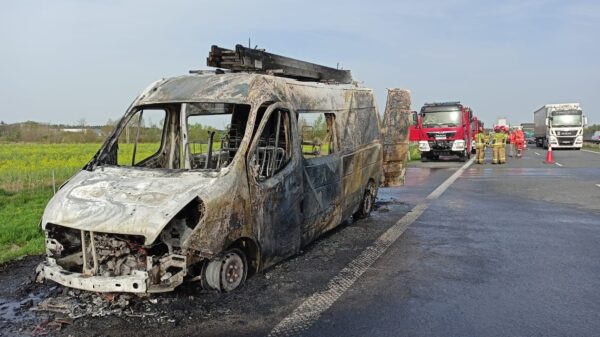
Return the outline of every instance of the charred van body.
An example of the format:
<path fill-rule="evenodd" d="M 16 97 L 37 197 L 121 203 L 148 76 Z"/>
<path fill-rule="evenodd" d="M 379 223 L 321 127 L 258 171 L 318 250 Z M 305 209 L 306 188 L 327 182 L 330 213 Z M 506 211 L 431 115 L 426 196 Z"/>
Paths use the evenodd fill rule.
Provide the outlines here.
<path fill-rule="evenodd" d="M 46 207 L 42 220 L 46 237 L 47 259 L 42 268 L 43 277 L 69 287 L 93 291 L 147 293 L 173 290 L 187 278 L 199 279 L 206 287 L 223 291 L 232 290 L 242 284 L 247 276 L 296 253 L 305 245 L 350 217 L 363 217 L 369 214 L 375 199 L 382 170 L 382 145 L 379 119 L 372 91 L 349 83 L 327 83 L 307 80 L 310 74 L 297 79 L 256 71 L 216 72 L 183 76 L 157 81 L 137 97 L 94 158 L 59 190 Z M 214 122 L 215 127 L 207 127 L 205 120 Z"/>

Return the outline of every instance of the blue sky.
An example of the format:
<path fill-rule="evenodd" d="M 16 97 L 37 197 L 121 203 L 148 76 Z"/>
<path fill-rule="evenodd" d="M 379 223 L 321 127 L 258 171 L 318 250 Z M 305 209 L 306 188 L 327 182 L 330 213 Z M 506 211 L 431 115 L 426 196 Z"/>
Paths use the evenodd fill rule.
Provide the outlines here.
<path fill-rule="evenodd" d="M 252 40 L 252 44 L 276 53 L 332 66 L 337 64 L 352 71 L 354 78 L 375 90 L 380 110 L 384 108 L 387 87 L 409 88 L 413 94 L 413 109 L 417 111 L 424 102 L 457 99 L 468 105 L 489 125 L 499 116 L 508 117 L 511 123 L 530 121 L 534 110 L 547 103 L 580 102 L 591 123 L 600 123 L 600 1 L 418 1 L 413 2 L 393 1 L 168 1 L 116 0 L 94 1 L 39 1 L 17 0 L 3 3 L 0 15 L 0 120 L 11 122 L 29 120 L 58 123 L 73 123 L 84 117 L 88 123 L 98 124 L 120 117 L 133 98 L 150 83 L 159 78 L 187 73 L 191 69 L 206 68 L 205 59 L 212 44 L 229 47 Z"/>

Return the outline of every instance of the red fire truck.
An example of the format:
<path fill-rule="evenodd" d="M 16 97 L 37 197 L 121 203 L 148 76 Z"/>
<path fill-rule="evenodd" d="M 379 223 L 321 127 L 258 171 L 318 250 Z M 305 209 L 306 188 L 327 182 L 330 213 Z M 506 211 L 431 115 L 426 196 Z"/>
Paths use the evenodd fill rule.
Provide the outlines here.
<path fill-rule="evenodd" d="M 472 131 L 473 111 L 468 107 L 463 105 L 459 102 L 445 102 L 441 103 L 426 103 L 421 109 L 417 117 L 415 128 L 418 132 L 419 149 L 422 161 L 434 160 L 438 160 L 441 155 L 447 156 L 456 155 L 461 161 L 465 161 L 470 158 L 472 145 Z"/>
<path fill-rule="evenodd" d="M 420 139 L 420 133 L 418 127 L 417 129 L 418 113 L 417 111 L 411 111 L 412 117 L 412 122 L 410 127 L 409 128 L 409 141 L 412 142 L 418 142 Z"/>

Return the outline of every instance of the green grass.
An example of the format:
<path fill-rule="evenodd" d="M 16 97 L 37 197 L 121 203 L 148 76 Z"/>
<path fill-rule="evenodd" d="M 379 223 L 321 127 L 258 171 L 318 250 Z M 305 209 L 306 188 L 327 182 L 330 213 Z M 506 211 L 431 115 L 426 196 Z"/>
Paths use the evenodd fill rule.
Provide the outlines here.
<path fill-rule="evenodd" d="M 330 145 L 329 143 L 325 143 L 320 146 L 316 146 L 303 144 L 302 146 L 302 150 L 304 158 L 311 158 L 324 156 L 329 155 L 329 149 Z M 312 155 L 313 151 L 316 151 L 320 153 L 319 155 Z"/>
<path fill-rule="evenodd" d="M 584 145 L 583 148 L 584 149 L 591 151 L 600 152 L 600 146 L 598 145 Z"/>
<path fill-rule="evenodd" d="M 46 188 L 33 191 L 7 192 L 0 189 L 0 264 L 25 255 L 34 255 L 44 253 L 44 239 L 43 234 L 39 226 L 39 222 L 45 206 L 48 200 L 52 195 L 52 188 Z"/>
<path fill-rule="evenodd" d="M 412 142 L 414 143 L 409 143 L 410 162 L 411 161 L 416 161 L 420 160 L 420 152 L 418 149 L 418 143 L 416 143 Z"/>

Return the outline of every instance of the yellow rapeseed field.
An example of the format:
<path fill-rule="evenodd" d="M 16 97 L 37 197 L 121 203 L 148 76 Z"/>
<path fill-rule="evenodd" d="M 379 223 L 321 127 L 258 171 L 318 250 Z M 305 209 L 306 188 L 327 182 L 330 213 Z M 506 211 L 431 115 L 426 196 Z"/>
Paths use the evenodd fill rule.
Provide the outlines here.
<path fill-rule="evenodd" d="M 57 188 L 67 179 L 80 170 L 94 155 L 99 149 L 102 144 L 44 144 L 2 143 L 0 147 L 0 264 L 23 255 L 42 254 L 44 249 L 43 240 L 43 235 L 39 227 L 39 223 L 44 207 L 53 194 L 52 184 L 53 178 Z M 155 152 L 159 145 L 151 143 L 138 145 L 139 158 L 147 157 Z M 124 158 L 131 157 L 133 146 L 129 144 L 122 144 L 119 150 Z"/>

